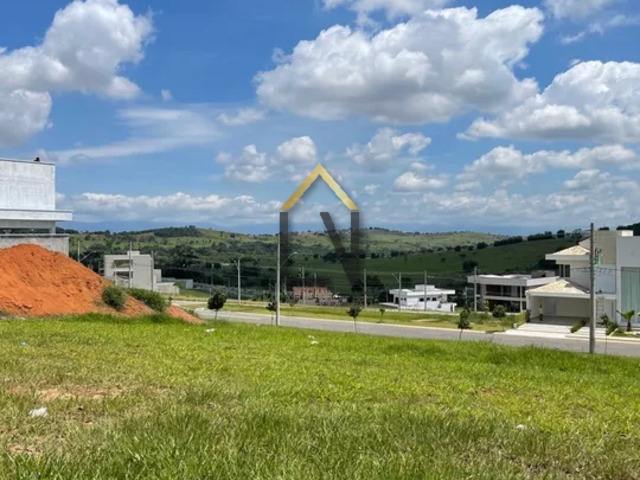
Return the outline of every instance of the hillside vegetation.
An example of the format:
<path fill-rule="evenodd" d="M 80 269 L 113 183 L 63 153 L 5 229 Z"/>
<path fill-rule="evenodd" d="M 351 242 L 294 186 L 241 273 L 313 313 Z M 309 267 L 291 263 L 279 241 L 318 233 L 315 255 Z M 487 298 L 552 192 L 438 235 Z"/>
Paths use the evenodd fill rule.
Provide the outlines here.
<path fill-rule="evenodd" d="M 528 240 L 520 237 L 509 239 L 496 235 L 468 232 L 426 234 L 398 232 L 380 229 L 364 230 L 361 250 L 362 267 L 367 269 L 372 298 L 376 298 L 381 292 L 398 284 L 393 274 L 403 273 L 403 287 L 423 282 L 424 270 L 428 272 L 429 282 L 441 286 L 459 289 L 466 283 L 466 276 L 476 265 L 481 273 L 529 272 L 535 269 L 554 266 L 545 264 L 544 255 L 576 243 L 581 236 L 550 233 L 530 236 Z M 237 284 L 237 259 L 241 260 L 242 282 L 246 298 L 262 298 L 274 289 L 277 240 L 276 235 L 249 235 L 203 229 L 192 227 L 170 228 L 138 232 L 111 233 L 107 232 L 72 234 L 71 247 L 72 256 L 76 254 L 76 247 L 80 242 L 82 262 L 97 271 L 102 267 L 102 256 L 106 253 L 124 253 L 131 242 L 134 249 L 147 253 L 153 252 L 158 266 L 166 277 L 192 278 L 204 288 L 221 286 L 234 290 Z M 302 267 L 304 267 L 306 285 L 326 286 L 336 293 L 350 293 L 350 287 L 330 240 L 326 232 L 303 232 L 291 235 L 291 251 L 296 253 L 286 262 L 290 270 L 283 275 L 289 288 L 302 283 Z"/>

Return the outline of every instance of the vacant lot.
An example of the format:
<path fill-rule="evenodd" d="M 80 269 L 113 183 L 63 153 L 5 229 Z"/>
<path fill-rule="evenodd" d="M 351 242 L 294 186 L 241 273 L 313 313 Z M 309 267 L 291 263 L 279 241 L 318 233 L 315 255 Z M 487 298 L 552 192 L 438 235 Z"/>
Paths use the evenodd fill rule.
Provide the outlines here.
<path fill-rule="evenodd" d="M 267 327 L 219 323 L 208 326 L 183 325 L 161 317 L 133 320 L 89 316 L 65 320 L 0 321 L 0 478 L 42 478 L 81 479 L 93 478 L 236 479 L 507 478 L 640 478 L 640 410 L 637 360 L 584 356 L 532 349 L 512 349 L 487 344 L 445 343 L 366 337 L 346 334 L 314 333 Z M 29 418 L 29 410 L 46 406 L 49 414 L 43 418 Z"/>

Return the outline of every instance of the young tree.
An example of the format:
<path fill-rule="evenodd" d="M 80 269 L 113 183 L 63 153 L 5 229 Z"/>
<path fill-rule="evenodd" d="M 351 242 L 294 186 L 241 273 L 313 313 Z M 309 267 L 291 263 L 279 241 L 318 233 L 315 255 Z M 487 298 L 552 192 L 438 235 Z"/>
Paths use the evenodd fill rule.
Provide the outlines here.
<path fill-rule="evenodd" d="M 357 318 L 362 310 L 362 308 L 358 305 L 352 305 L 347 312 L 348 315 L 353 318 L 354 324 L 354 328 L 357 334 L 358 331 L 357 328 Z"/>
<path fill-rule="evenodd" d="M 217 315 L 219 310 L 223 308 L 226 301 L 227 297 L 226 293 L 219 290 L 214 292 L 208 301 L 208 308 L 211 310 L 215 310 L 216 314 L 215 313 L 215 318 L 217 321 Z"/>
<path fill-rule="evenodd" d="M 273 325 L 274 314 L 276 310 L 276 306 L 275 302 L 271 301 L 271 303 L 270 301 L 266 307 L 266 308 L 270 313 L 271 311 L 271 322 Z"/>
<path fill-rule="evenodd" d="M 627 332 L 632 332 L 632 321 L 636 314 L 635 310 L 631 310 L 624 313 L 619 311 L 618 312 L 627 322 Z"/>
<path fill-rule="evenodd" d="M 381 307 L 379 310 L 380 314 L 380 318 L 379 322 L 382 323 L 383 316 L 386 310 L 386 309 Z"/>
<path fill-rule="evenodd" d="M 471 325 L 469 320 L 470 314 L 470 310 L 466 308 L 465 308 L 460 312 L 459 316 L 458 327 L 460 330 L 459 341 L 461 338 L 462 334 L 465 329 L 471 329 Z"/>

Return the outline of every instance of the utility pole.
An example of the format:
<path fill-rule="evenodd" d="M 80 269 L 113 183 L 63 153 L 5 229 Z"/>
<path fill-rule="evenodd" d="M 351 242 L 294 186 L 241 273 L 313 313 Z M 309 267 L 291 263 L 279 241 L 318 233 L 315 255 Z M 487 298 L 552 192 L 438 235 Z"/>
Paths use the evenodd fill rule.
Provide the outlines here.
<path fill-rule="evenodd" d="M 318 273 L 314 272 L 314 301 L 318 300 L 317 299 L 317 274 Z"/>
<path fill-rule="evenodd" d="M 281 246 L 280 241 L 281 233 L 278 233 L 277 258 L 277 267 L 276 290 L 275 300 L 276 304 L 276 312 L 275 325 L 279 327 L 280 321 L 280 306 L 281 288 L 280 284 L 281 270 Z"/>
<path fill-rule="evenodd" d="M 477 312 L 477 267 L 474 267 L 474 296 L 473 300 L 474 306 L 474 312 L 478 313 Z"/>
<path fill-rule="evenodd" d="M 77 261 L 80 262 L 82 262 L 81 261 L 80 252 L 81 254 L 80 240 L 78 236 L 77 245 Z"/>
<path fill-rule="evenodd" d="M 399 293 L 398 302 L 398 311 L 401 311 L 402 290 L 402 273 L 400 272 L 398 278 L 399 284 L 398 295 Z"/>
<path fill-rule="evenodd" d="M 428 278 L 427 271 L 425 271 L 424 274 L 424 311 L 427 311 L 427 293 L 428 289 L 427 284 Z"/>
<path fill-rule="evenodd" d="M 237 261 L 237 274 L 238 294 L 238 304 L 242 303 L 241 302 L 241 261 L 239 258 Z"/>
<path fill-rule="evenodd" d="M 128 284 L 128 288 L 132 288 L 132 243 L 130 240 L 129 245 L 129 250 L 128 255 L 129 259 L 128 266 L 129 264 Z"/>
<path fill-rule="evenodd" d="M 596 288 L 595 275 L 595 230 L 594 223 L 591 223 L 590 228 L 590 256 L 589 260 L 590 266 L 590 327 L 589 350 L 591 354 L 595 354 L 596 340 L 595 334 L 596 322 L 596 301 L 595 292 Z"/>
<path fill-rule="evenodd" d="M 154 255 L 153 251 L 151 251 L 150 258 L 150 279 L 151 283 L 150 283 L 152 293 L 154 290 Z"/>
<path fill-rule="evenodd" d="M 303 288 L 302 295 L 303 305 L 306 305 L 306 289 L 305 274 L 305 270 L 304 266 L 302 267 L 301 267 L 302 287 Z"/>
<path fill-rule="evenodd" d="M 368 270 L 364 269 L 364 307 L 366 310 L 367 306 L 367 271 Z"/>

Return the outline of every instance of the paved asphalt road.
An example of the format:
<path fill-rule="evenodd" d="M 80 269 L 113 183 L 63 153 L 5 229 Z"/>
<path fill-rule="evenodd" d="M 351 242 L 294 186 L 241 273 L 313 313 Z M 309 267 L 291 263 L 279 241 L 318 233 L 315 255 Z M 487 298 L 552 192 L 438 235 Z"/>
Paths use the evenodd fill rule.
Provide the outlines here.
<path fill-rule="evenodd" d="M 545 348 L 588 353 L 589 345 L 588 340 L 578 339 L 560 339 L 513 335 L 507 335 L 500 333 L 493 334 L 469 331 L 465 331 L 462 336 L 463 341 L 486 341 L 515 347 L 532 345 Z M 458 340 L 459 334 L 458 330 L 395 325 L 370 323 L 358 323 L 358 333 L 363 334 L 407 338 L 442 340 Z M 281 326 L 317 330 L 354 333 L 354 323 L 349 321 L 314 319 L 299 317 L 281 317 Z M 227 312 L 220 312 L 217 319 L 221 320 L 257 324 L 271 324 L 271 316 L 258 314 Z M 640 343 L 608 340 L 606 353 L 610 355 L 640 357 Z M 215 316 L 214 312 L 205 310 L 198 310 L 197 315 L 206 320 L 213 320 Z M 605 344 L 604 340 L 598 340 L 596 346 L 597 353 L 605 354 Z"/>

